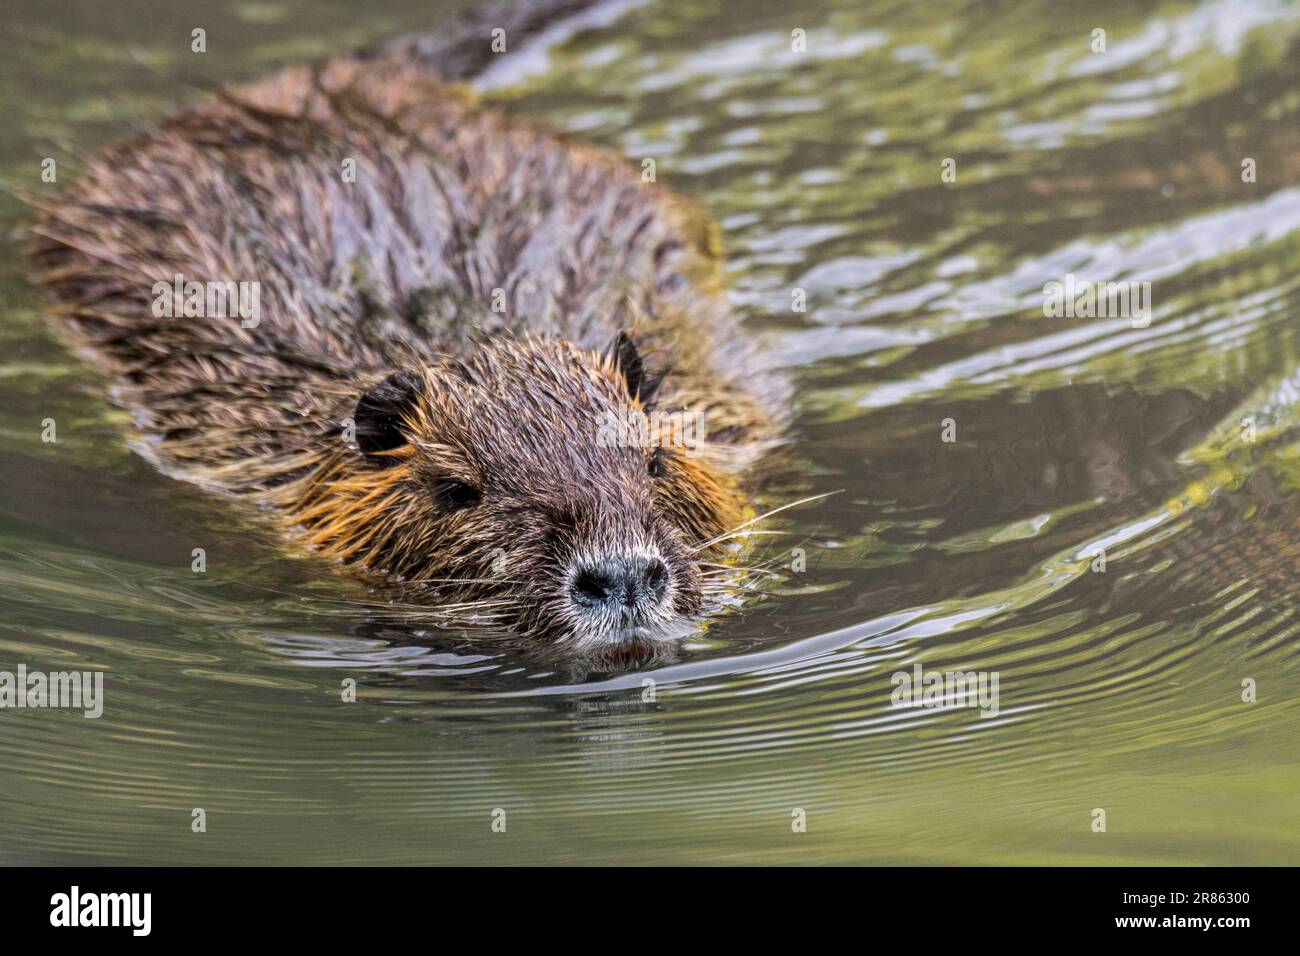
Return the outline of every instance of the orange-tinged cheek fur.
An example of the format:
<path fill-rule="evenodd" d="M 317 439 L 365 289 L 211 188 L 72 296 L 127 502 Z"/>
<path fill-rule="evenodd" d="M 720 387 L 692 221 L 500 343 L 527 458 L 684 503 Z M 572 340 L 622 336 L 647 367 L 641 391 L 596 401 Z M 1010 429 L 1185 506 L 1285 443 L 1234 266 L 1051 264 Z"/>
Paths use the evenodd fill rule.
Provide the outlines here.
<path fill-rule="evenodd" d="M 684 455 L 677 455 L 668 474 L 657 486 L 657 503 L 683 533 L 688 545 L 694 546 L 728 531 L 741 521 L 746 509 L 744 498 L 731 482 L 725 481 L 704 465 Z"/>
<path fill-rule="evenodd" d="M 342 460 L 315 476 L 308 487 L 286 497 L 295 504 L 287 511 L 287 521 L 305 531 L 308 544 L 328 559 L 384 571 L 400 572 L 402 568 L 392 565 L 414 549 L 427 545 L 437 535 L 437 514 L 423 497 L 412 493 L 411 469 L 409 448 L 393 453 L 400 463 L 387 469 L 366 468 Z"/>
<path fill-rule="evenodd" d="M 534 540 L 539 533 L 522 514 L 470 511 L 443 515 L 428 496 L 420 493 L 419 473 L 409 447 L 392 452 L 399 464 L 379 470 L 345 457 L 325 466 L 321 472 L 285 491 L 286 500 L 293 502 L 286 515 L 288 522 L 305 532 L 307 543 L 327 559 L 386 574 L 399 574 L 412 580 L 433 576 L 478 578 L 492 562 L 494 545 Z M 664 477 L 655 483 L 655 507 L 679 531 L 688 550 L 735 527 L 746 515 L 746 502 L 735 486 L 696 460 L 678 454 Z"/>

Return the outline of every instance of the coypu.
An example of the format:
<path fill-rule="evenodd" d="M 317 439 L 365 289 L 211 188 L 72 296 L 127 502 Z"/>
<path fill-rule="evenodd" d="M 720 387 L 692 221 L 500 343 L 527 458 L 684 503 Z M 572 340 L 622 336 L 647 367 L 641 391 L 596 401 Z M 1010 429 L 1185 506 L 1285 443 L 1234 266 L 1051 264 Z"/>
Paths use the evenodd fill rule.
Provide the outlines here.
<path fill-rule="evenodd" d="M 470 91 L 447 83 L 429 46 L 396 45 L 388 51 L 284 70 L 264 81 L 229 91 L 97 156 L 72 190 L 42 206 L 28 246 L 34 280 L 48 287 L 80 350 L 115 381 L 113 399 L 134 412 L 143 454 L 168 475 L 270 506 L 300 541 L 368 582 L 385 582 L 401 595 L 583 650 L 652 645 L 689 632 L 708 590 L 701 568 L 747 517 L 743 478 L 763 452 L 780 441 L 788 387 L 743 336 L 720 287 L 716 227 L 685 199 L 643 179 L 619 157 L 542 132 L 479 105 Z M 708 431 L 701 443 L 598 440 L 600 428 L 650 411 L 702 414 Z M 194 315 L 184 284 L 256 283 L 257 320 Z"/>

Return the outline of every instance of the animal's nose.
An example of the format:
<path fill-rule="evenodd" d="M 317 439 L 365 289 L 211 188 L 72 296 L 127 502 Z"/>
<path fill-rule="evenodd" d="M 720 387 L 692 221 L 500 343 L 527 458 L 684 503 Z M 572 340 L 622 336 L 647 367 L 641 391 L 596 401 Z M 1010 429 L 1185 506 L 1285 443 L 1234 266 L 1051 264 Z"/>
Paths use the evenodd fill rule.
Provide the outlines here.
<path fill-rule="evenodd" d="M 665 564 L 659 557 L 636 555 L 610 556 L 584 562 L 578 567 L 573 579 L 572 592 L 575 602 L 584 607 L 647 609 L 663 603 L 667 592 L 669 574 Z"/>

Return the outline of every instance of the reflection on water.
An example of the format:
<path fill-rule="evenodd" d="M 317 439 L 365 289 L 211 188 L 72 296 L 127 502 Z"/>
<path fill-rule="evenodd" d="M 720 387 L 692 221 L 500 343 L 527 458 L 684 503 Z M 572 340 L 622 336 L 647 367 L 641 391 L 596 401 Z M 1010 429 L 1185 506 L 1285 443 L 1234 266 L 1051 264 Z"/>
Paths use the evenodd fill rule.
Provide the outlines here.
<path fill-rule="evenodd" d="M 801 8 L 795 24 L 786 5 L 654 3 L 563 46 L 543 71 L 495 74 L 493 95 L 515 111 L 657 164 L 660 179 L 704 200 L 723 223 L 735 300 L 800 381 L 797 451 L 772 501 L 843 490 L 777 518 L 752 559 L 789 573 L 667 660 L 567 666 L 391 612 L 308 561 L 283 554 L 255 516 L 149 471 L 121 442 L 125 417 L 105 403 L 99 384 L 54 342 L 18 269 L 15 240 L 0 279 L 0 605 L 0 667 L 104 669 L 105 715 L 3 711 L 0 746 L 9 774 L 0 823 L 9 862 L 757 861 L 1095 863 L 1295 863 L 1300 843 L 1296 588 L 1300 551 L 1300 8 L 1290 2 L 1195 3 L 827 3 Z M 1 46 L 0 104 L 14 132 L 0 152 L 4 180 L 27 184 L 45 155 L 73 177 L 86 150 L 147 124 L 209 82 L 237 79 L 421 25 L 427 4 L 385 0 L 360 11 L 322 1 L 237 5 L 205 19 L 211 36 L 228 38 L 197 67 L 187 52 L 189 5 L 132 2 L 138 17 L 20 2 Z M 894 673 L 923 668 L 998 673 L 999 711 L 890 707 Z M 1151 282 L 1152 320 L 1044 315 L 1044 285 L 1070 274 L 1092 282 Z M 190 832 L 191 808 L 207 809 L 208 833 Z M 190 571 L 191 548 L 206 548 L 208 572 Z M 496 807 L 508 810 L 507 836 L 489 830 Z M 40 441 L 42 419 L 58 421 L 58 444 Z M 794 807 L 808 812 L 808 832 L 790 832 Z M 1107 833 L 1090 830 L 1095 807 L 1107 809 Z M 806 30 L 807 52 L 791 51 L 791 29 Z"/>

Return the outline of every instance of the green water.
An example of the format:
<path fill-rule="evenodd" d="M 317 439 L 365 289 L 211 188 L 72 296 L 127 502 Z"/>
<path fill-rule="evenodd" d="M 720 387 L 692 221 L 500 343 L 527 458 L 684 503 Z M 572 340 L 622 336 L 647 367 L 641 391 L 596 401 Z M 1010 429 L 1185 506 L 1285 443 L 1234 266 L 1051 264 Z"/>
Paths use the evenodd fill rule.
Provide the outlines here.
<path fill-rule="evenodd" d="M 702 200 L 722 224 L 734 301 L 797 379 L 800 402 L 791 475 L 771 502 L 842 489 L 779 519 L 754 560 L 807 565 L 689 642 L 676 662 L 641 671 L 581 673 L 392 622 L 378 609 L 355 605 L 316 564 L 287 558 L 255 514 L 158 475 L 130 452 L 103 385 L 58 344 L 21 272 L 19 202 L 0 203 L 0 668 L 104 670 L 104 716 L 48 710 L 0 710 L 0 861 L 15 863 L 731 862 L 1281 864 L 1300 863 L 1300 679 L 1295 588 L 1300 564 L 1300 8 L 1296 3 L 727 3 L 657 2 L 566 43 L 535 71 L 496 70 L 489 95 L 513 111 L 657 165 L 658 179 Z M 0 172 L 7 183 L 38 191 L 41 159 L 56 158 L 60 184 L 74 179 L 89 153 L 199 97 L 203 89 L 417 28 L 439 16 L 428 2 L 312 0 L 223 4 L 10 1 L 0 31 Z M 923 668 L 997 672 L 1000 711 L 891 707 L 892 674 Z M 1044 315 L 1044 284 L 1070 274 L 1096 282 L 1151 282 L 1151 321 Z M 208 30 L 208 53 L 189 53 L 193 27 Z M 194 547 L 206 549 L 206 573 L 190 570 Z M 193 809 L 206 810 L 207 832 L 191 832 Z M 793 29 L 806 30 L 806 53 L 791 50 Z M 57 443 L 42 442 L 44 419 L 57 422 Z"/>

